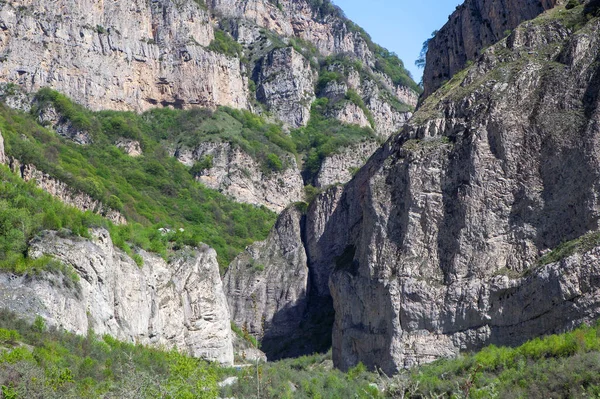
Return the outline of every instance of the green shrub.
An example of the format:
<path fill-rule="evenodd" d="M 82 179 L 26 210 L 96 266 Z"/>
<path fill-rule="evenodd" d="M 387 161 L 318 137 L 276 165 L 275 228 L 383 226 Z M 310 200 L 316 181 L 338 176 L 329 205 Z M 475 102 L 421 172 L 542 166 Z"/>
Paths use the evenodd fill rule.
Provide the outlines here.
<path fill-rule="evenodd" d="M 237 203 L 197 183 L 186 167 L 168 154 L 163 141 L 178 142 L 190 139 L 190 146 L 210 139 L 214 128 L 223 129 L 218 138 L 247 149 L 266 165 L 267 155 L 273 153 L 279 157 L 288 153 L 272 141 L 293 149 L 294 142 L 282 132 L 280 126 L 270 124 L 249 112 L 224 108 L 215 112 L 198 109 L 187 111 L 157 109 L 141 115 L 108 111 L 85 114 L 92 126 L 97 126 L 96 139 L 89 146 L 75 146 L 37 124 L 33 116 L 16 112 L 0 103 L 0 128 L 5 139 L 6 152 L 25 163 L 29 163 L 80 191 L 87 193 L 122 213 L 128 221 L 127 226 L 115 226 L 99 216 L 62 205 L 30 184 L 25 184 L 5 168 L 0 168 L 0 268 L 23 272 L 32 267 L 26 256 L 28 242 L 43 229 L 68 229 L 76 235 L 89 236 L 88 227 L 108 227 L 115 245 L 131 255 L 131 245 L 166 256 L 171 248 L 206 243 L 217 251 L 222 269 L 251 242 L 265 239 L 277 216 L 265 208 Z M 129 158 L 113 145 L 115 138 L 124 134 L 139 138 L 146 147 L 143 157 Z M 41 101 L 58 101 L 61 110 L 71 115 L 77 107 L 58 93 L 45 89 L 38 96 Z M 162 227 L 185 230 L 181 235 L 163 236 L 156 233 Z M 56 161 L 50 162 L 43 156 L 49 148 L 56 149 Z M 211 166 L 212 160 L 206 156 L 195 168 Z"/>
<path fill-rule="evenodd" d="M 21 338 L 19 333 L 17 331 L 0 328 L 0 343 L 13 345 L 17 343 Z"/>
<path fill-rule="evenodd" d="M 144 264 L 143 258 L 138 254 L 134 254 L 132 257 L 132 258 L 138 267 L 142 267 Z"/>
<path fill-rule="evenodd" d="M 280 171 L 284 169 L 283 164 L 281 160 L 276 154 L 272 153 L 267 155 L 267 165 L 270 171 L 276 171 L 274 172 Z"/>
<path fill-rule="evenodd" d="M 240 55 L 242 51 L 242 46 L 238 43 L 226 32 L 220 29 L 214 29 L 214 38 L 209 45 L 208 49 L 212 51 L 224 54 L 231 57 L 235 57 Z"/>
<path fill-rule="evenodd" d="M 190 170 L 190 173 L 194 176 L 199 176 L 204 171 L 212 168 L 213 166 L 213 156 L 211 155 L 206 155 L 202 157 L 202 159 L 194 163 L 194 164 Z"/>

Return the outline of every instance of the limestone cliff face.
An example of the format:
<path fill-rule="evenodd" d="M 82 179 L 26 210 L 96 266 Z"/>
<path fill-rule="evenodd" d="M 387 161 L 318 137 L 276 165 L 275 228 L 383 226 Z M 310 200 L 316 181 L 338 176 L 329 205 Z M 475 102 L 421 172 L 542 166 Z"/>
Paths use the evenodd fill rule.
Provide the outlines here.
<path fill-rule="evenodd" d="M 306 125 L 310 118 L 310 110 L 311 104 L 315 99 L 314 89 L 316 74 L 312 69 L 309 61 L 291 47 L 274 50 L 267 55 L 257 67 L 258 71 L 257 81 L 258 87 L 256 95 L 258 100 L 264 102 L 277 118 L 294 128 Z"/>
<path fill-rule="evenodd" d="M 143 266 L 139 266 L 127 255 L 114 247 L 107 231 L 99 229 L 93 231 L 91 240 L 65 236 L 55 232 L 45 232 L 31 243 L 30 257 L 49 255 L 74 268 L 81 280 L 76 284 L 61 275 L 48 273 L 37 276 L 17 276 L 0 273 L 0 306 L 29 317 L 42 316 L 48 324 L 79 334 L 86 334 L 91 327 L 97 334 L 109 334 L 121 340 L 157 346 L 175 347 L 192 355 L 230 365 L 233 361 L 233 350 L 228 308 L 221 281 L 215 251 L 208 247 L 184 250 L 167 262 L 156 256 L 142 251 Z"/>
<path fill-rule="evenodd" d="M 506 39 L 486 51 L 480 61 L 452 80 L 446 87 L 430 96 L 403 132 L 386 143 L 347 186 L 325 225 L 324 233 L 317 239 L 318 257 L 322 270 L 333 270 L 328 284 L 334 301 L 333 358 L 337 366 L 346 369 L 361 361 L 371 367 L 380 367 L 387 372 L 490 344 L 515 344 L 540 334 L 563 330 L 598 316 L 600 305 L 598 301 L 597 250 L 543 267 L 537 267 L 540 256 L 563 242 L 598 229 L 600 175 L 598 171 L 598 73 L 597 54 L 600 25 L 595 20 L 573 33 L 569 18 L 579 18 L 576 10 L 565 19 L 549 16 L 520 26 Z M 565 13 L 564 7 L 551 12 Z"/>
<path fill-rule="evenodd" d="M 219 143 L 205 142 L 192 150 L 184 148 L 175 150 L 174 155 L 184 164 L 191 166 L 196 162 L 210 156 L 212 166 L 198 174 L 197 179 L 210 188 L 218 190 L 233 197 L 238 201 L 256 205 L 263 205 L 276 212 L 281 212 L 287 205 L 302 200 L 304 183 L 294 157 L 290 155 L 288 159 L 284 160 L 288 165 L 285 170 L 278 172 L 265 170 L 256 160 L 239 148 L 228 143 L 218 142 Z"/>
<path fill-rule="evenodd" d="M 324 188 L 337 183 L 344 184 L 350 181 L 354 173 L 365 164 L 368 159 L 380 146 L 376 141 L 366 141 L 348 147 L 343 149 L 338 153 L 332 155 L 325 158 L 322 163 L 319 171 L 313 182 L 315 187 Z"/>
<path fill-rule="evenodd" d="M 212 9 L 223 16 L 231 18 L 242 18 L 252 22 L 262 28 L 268 29 L 282 36 L 288 37 L 295 36 L 314 44 L 322 55 L 346 53 L 352 53 L 362 60 L 370 65 L 374 65 L 374 58 L 366 42 L 360 34 L 352 31 L 344 21 L 334 15 L 329 15 L 324 18 L 305 0 L 297 1 L 288 0 L 278 1 L 279 6 L 268 0 L 211 0 L 209 3 Z"/>
<path fill-rule="evenodd" d="M 599 247 L 544 266 L 539 259 L 561 243 L 598 231 L 600 182 L 598 169 L 600 134 L 598 51 L 600 47 L 600 23 L 596 18 L 587 22 L 579 7 L 568 12 L 561 5 L 539 19 L 522 24 L 507 37 L 484 52 L 480 60 L 427 99 L 406 127 L 378 150 L 345 187 L 334 186 L 322 193 L 310 206 L 302 226 L 309 273 L 309 298 L 332 298 L 336 316 L 332 330 L 334 364 L 344 370 L 359 363 L 383 369 L 386 373 L 491 344 L 514 345 L 543 334 L 562 331 L 600 317 Z M 584 241 L 599 244 L 595 235 L 586 236 Z M 308 305 L 307 314 L 324 308 Z"/>
<path fill-rule="evenodd" d="M 499 1 L 487 0 L 468 0 L 459 6 L 446 23 L 429 43 L 423 79 L 424 89 L 423 97 L 427 97 L 453 76 L 457 72 L 464 68 L 468 61 L 473 61 L 478 58 L 482 49 L 498 41 L 522 22 L 532 19 L 546 10 L 553 8 L 558 2 L 557 0 L 530 0 L 526 1 L 518 0 Z"/>
<path fill-rule="evenodd" d="M 232 262 L 224 278 L 224 285 L 233 321 L 238 325 L 247 329 L 249 333 L 262 341 L 261 349 L 270 355 L 291 344 L 298 346 L 303 344 L 292 340 L 298 331 L 306 310 L 308 301 L 308 269 L 305 249 L 303 245 L 301 225 L 302 214 L 292 207 L 282 213 L 268 238 L 264 241 L 256 243 L 250 246 Z"/>
<path fill-rule="evenodd" d="M 0 6 L 0 57 L 3 61 L 0 71 L 0 80 L 18 84 L 27 91 L 34 91 L 44 86 L 50 86 L 92 109 L 136 110 L 141 111 L 160 104 L 180 107 L 194 105 L 204 106 L 227 105 L 239 108 L 247 107 L 247 79 L 243 76 L 239 59 L 206 50 L 214 35 L 209 13 L 193 1 L 174 2 L 167 0 L 149 2 L 140 0 L 111 2 L 61 0 L 50 3 L 39 0 L 28 0 L 17 2 L 3 2 Z"/>

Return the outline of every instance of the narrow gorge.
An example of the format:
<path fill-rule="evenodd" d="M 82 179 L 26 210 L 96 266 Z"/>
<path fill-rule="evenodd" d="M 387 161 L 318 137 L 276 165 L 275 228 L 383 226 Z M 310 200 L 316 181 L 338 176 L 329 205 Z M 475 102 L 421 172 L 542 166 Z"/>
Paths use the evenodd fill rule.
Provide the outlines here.
<path fill-rule="evenodd" d="M 0 1 L 0 309 L 31 323 L 45 323 L 52 332 L 105 338 L 207 360 L 223 366 L 218 378 L 234 373 L 229 366 L 256 363 L 256 377 L 241 373 L 219 387 L 222 396 L 229 386 L 263 378 L 258 365 L 323 353 L 325 367 L 358 374 L 376 370 L 388 383 L 369 382 L 379 395 L 389 391 L 392 378 L 411 378 L 408 370 L 442 359 L 460 358 L 490 346 L 515 348 L 530 340 L 595 324 L 600 318 L 600 148 L 600 4 L 597 0 L 517 1 L 465 0 L 429 41 L 422 85 L 416 84 L 398 56 L 379 45 L 330 1 L 293 0 L 121 1 Z M 292 398 L 308 389 L 287 377 L 282 384 Z M 7 381 L 0 366 L 0 398 L 9 398 Z M 161 392 L 160 397 L 200 397 L 214 378 L 192 396 Z M 10 346 L 0 337 L 0 354 Z M 479 369 L 473 364 L 472 386 Z M 172 370 L 186 370 L 180 361 Z"/>

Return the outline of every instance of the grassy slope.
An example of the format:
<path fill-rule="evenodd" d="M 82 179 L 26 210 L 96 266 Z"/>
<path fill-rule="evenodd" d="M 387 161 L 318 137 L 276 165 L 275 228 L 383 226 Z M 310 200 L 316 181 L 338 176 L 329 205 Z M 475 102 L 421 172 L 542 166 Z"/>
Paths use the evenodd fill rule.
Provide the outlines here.
<path fill-rule="evenodd" d="M 265 208 L 236 203 L 224 196 L 197 183 L 187 168 L 168 155 L 166 147 L 147 132 L 156 133 L 165 131 L 153 123 L 143 121 L 150 116 L 111 112 L 94 114 L 78 109 L 78 113 L 71 115 L 72 119 L 81 118 L 79 124 L 88 123 L 92 125 L 94 144 L 87 146 L 79 146 L 61 138 L 52 132 L 38 125 L 31 115 L 13 111 L 0 103 L 0 129 L 4 137 L 7 153 L 26 163 L 32 163 L 42 170 L 74 187 L 122 211 L 130 223 L 126 226 L 118 227 L 110 226 L 113 240 L 117 245 L 129 252 L 129 246 L 136 246 L 166 255 L 169 248 L 204 242 L 217 250 L 220 264 L 224 267 L 248 244 L 266 237 L 277 216 Z M 134 158 L 126 155 L 112 144 L 117 135 L 141 140 L 145 153 L 144 157 Z M 161 235 L 157 230 L 162 227 L 186 230 L 166 236 Z M 157 116 L 168 116 L 169 110 L 162 110 Z M 56 227 L 72 227 L 60 222 Z M 164 119 L 154 118 L 165 124 Z M 35 234 L 34 228 L 29 235 Z"/>
<path fill-rule="evenodd" d="M 213 398 L 220 397 L 254 398 L 260 387 L 261 398 L 487 398 L 600 398 L 600 325 L 580 328 L 570 333 L 533 340 L 517 348 L 499 348 L 491 346 L 477 353 L 450 360 L 442 360 L 404 372 L 392 378 L 368 372 L 361 364 L 345 374 L 331 368 L 330 354 L 309 356 L 260 365 L 258 369 L 259 383 L 256 366 L 240 369 L 221 368 L 171 351 L 160 350 L 119 342 L 107 336 L 98 337 L 91 330 L 87 338 L 47 329 L 40 318 L 32 325 L 0 310 L 0 385 L 5 398 L 64 398 L 68 397 L 105 398 Z M 218 388 L 217 382 L 231 376 L 239 377 L 230 387 Z"/>

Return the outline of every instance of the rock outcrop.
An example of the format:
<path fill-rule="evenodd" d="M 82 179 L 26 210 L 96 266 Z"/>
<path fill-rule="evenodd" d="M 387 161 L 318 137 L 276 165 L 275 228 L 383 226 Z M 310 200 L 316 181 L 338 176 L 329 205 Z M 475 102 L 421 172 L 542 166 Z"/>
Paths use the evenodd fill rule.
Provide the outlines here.
<path fill-rule="evenodd" d="M 37 186 L 55 197 L 64 203 L 74 207 L 84 212 L 89 211 L 99 214 L 116 224 L 128 224 L 125 218 L 119 211 L 112 209 L 98 200 L 93 198 L 87 194 L 69 187 L 67 184 L 37 169 L 34 165 L 28 164 L 22 165 L 17 159 L 9 159 L 8 164 L 12 171 L 24 180 L 29 181 L 34 180 Z"/>
<path fill-rule="evenodd" d="M 5 153 L 4 146 L 4 139 L 0 130 L 0 164 L 6 165 L 8 162 L 8 160 Z"/>
<path fill-rule="evenodd" d="M 207 157 L 211 159 L 209 167 L 201 172 L 196 178 L 208 187 L 219 191 L 232 197 L 237 201 L 257 205 L 263 205 L 276 212 L 280 212 L 290 204 L 301 200 L 303 196 L 303 188 L 304 184 L 294 157 L 290 155 L 288 159 L 284 159 L 286 166 L 283 171 L 269 171 L 256 160 L 240 148 L 229 143 L 219 142 L 204 142 L 192 150 L 184 148 L 176 150 L 174 155 L 183 163 L 191 167 L 196 161 L 200 161 Z"/>
<path fill-rule="evenodd" d="M 582 6 L 569 11 L 560 6 L 537 19 L 520 25 L 509 36 L 485 51 L 479 61 L 426 99 L 407 126 L 378 150 L 345 187 L 333 186 L 316 198 L 307 211 L 302 234 L 309 270 L 309 298 L 320 298 L 319 307 L 309 300 L 306 314 L 326 308 L 326 298 L 332 298 L 335 311 L 333 330 L 333 363 L 345 370 L 361 362 L 371 368 L 380 368 L 389 374 L 404 368 L 493 344 L 514 345 L 543 334 L 563 331 L 600 317 L 600 250 L 597 230 L 600 211 L 599 143 L 600 93 L 598 61 L 600 22 L 582 15 Z M 583 251 L 546 265 L 541 258 L 562 243 L 572 239 L 586 244 Z"/>
<path fill-rule="evenodd" d="M 228 308 L 222 287 L 215 251 L 208 247 L 182 250 L 167 263 L 161 258 L 143 251 L 139 253 L 144 265 L 139 267 L 133 259 L 114 247 L 107 231 L 99 229 L 92 231 L 92 240 L 66 236 L 55 232 L 45 232 L 32 242 L 28 253 L 35 258 L 47 254 L 73 268 L 79 277 L 77 283 L 60 274 L 44 273 L 38 276 L 16 276 L 4 273 L 0 274 L 0 306 L 29 317 L 40 315 L 49 324 L 77 334 L 86 334 L 91 328 L 98 334 L 108 334 L 122 340 L 163 347 L 173 347 L 197 356 L 229 365 L 233 364 L 233 350 Z"/>
<path fill-rule="evenodd" d="M 60 136 L 80 145 L 88 145 L 92 143 L 92 139 L 88 131 L 76 128 L 71 121 L 59 112 L 52 105 L 47 105 L 40 109 L 37 116 L 38 121 L 41 125 L 49 127 Z"/>
<path fill-rule="evenodd" d="M 268 109 L 279 119 L 294 128 L 306 125 L 310 118 L 310 106 L 315 99 L 314 88 L 316 74 L 312 69 L 309 61 L 291 47 L 276 49 L 270 52 L 257 67 L 257 75 L 256 79 L 258 86 L 256 95 L 258 100 L 265 103 Z"/>
<path fill-rule="evenodd" d="M 214 37 L 209 13 L 195 1 L 172 2 L 167 0 L 106 2 L 62 0 L 51 3 L 39 0 L 28 0 L 17 3 L 5 2 L 0 5 L 0 57 L 3 61 L 0 71 L 0 80 L 15 83 L 31 93 L 44 86 L 52 87 L 91 109 L 137 110 L 142 111 L 160 104 L 181 107 L 193 105 L 212 107 L 220 104 L 245 109 L 248 104 L 247 80 L 243 75 L 239 59 L 206 50 Z"/>
<path fill-rule="evenodd" d="M 580 20 L 581 7 L 569 13 L 561 6 L 542 18 L 523 24 L 504 40 L 487 50 L 479 62 L 428 98 L 407 127 L 376 153 L 345 189 L 315 242 L 317 249 L 308 249 L 310 266 L 332 271 L 329 286 L 334 302 L 333 356 L 335 365 L 345 370 L 361 361 L 370 367 L 379 367 L 389 373 L 405 367 L 491 344 L 515 344 L 541 334 L 560 331 L 597 317 L 600 309 L 597 261 L 598 249 L 541 268 L 537 267 L 541 255 L 565 241 L 572 240 L 598 228 L 600 175 L 597 168 L 599 136 L 597 51 L 600 47 L 597 19 L 575 32 L 563 23 Z M 514 278 L 528 272 L 528 277 Z"/>
<path fill-rule="evenodd" d="M 308 302 L 308 271 L 306 255 L 302 240 L 302 213 L 292 206 L 282 213 L 266 241 L 256 243 L 250 246 L 231 263 L 224 278 L 224 286 L 233 322 L 244 328 L 253 336 L 262 341 L 261 349 L 269 355 L 280 352 L 282 348 L 289 347 L 300 328 Z M 302 343 L 294 343 L 297 348 Z"/>
<path fill-rule="evenodd" d="M 468 62 L 476 60 L 480 55 L 480 51 L 486 47 L 495 43 L 505 36 L 522 22 L 532 19 L 546 10 L 553 8 L 558 2 L 557 0 L 544 0 L 528 1 L 512 0 L 499 2 L 491 0 L 467 0 L 450 16 L 448 21 L 429 42 L 423 79 L 424 88 L 423 97 L 427 97 L 466 66 Z"/>
<path fill-rule="evenodd" d="M 213 0 L 209 2 L 211 9 L 227 18 L 241 18 L 252 22 L 260 27 L 270 30 L 283 37 L 297 37 L 313 44 L 321 54 L 325 55 L 351 53 L 361 60 L 369 65 L 374 65 L 375 60 L 363 36 L 358 32 L 351 30 L 346 22 L 338 16 L 337 11 L 332 8 L 327 10 L 321 10 L 308 1 L 281 0 L 276 4 L 268 0 Z"/>
<path fill-rule="evenodd" d="M 329 156 L 324 159 L 317 174 L 313 185 L 316 187 L 324 188 L 337 183 L 344 184 L 350 181 L 353 175 L 365 164 L 368 159 L 380 146 L 376 141 L 365 141 L 348 147 L 343 149 L 338 153 Z"/>
<path fill-rule="evenodd" d="M 139 141 L 121 138 L 115 142 L 115 146 L 120 149 L 124 151 L 128 155 L 134 157 L 138 157 L 144 154 Z"/>

